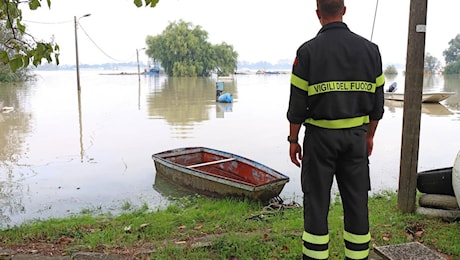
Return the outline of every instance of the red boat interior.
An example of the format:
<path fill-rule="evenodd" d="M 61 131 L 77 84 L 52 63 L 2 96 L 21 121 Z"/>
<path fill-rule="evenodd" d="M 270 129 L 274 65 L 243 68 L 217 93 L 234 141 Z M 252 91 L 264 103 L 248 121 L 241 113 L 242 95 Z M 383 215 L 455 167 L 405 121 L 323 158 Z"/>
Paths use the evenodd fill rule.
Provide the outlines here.
<path fill-rule="evenodd" d="M 257 186 L 277 180 L 277 178 L 262 168 L 258 168 L 256 163 L 251 164 L 239 161 L 234 158 L 225 157 L 221 155 L 210 153 L 203 151 L 198 152 L 171 156 L 165 158 L 166 160 L 204 172 L 208 174 L 217 176 L 234 181 Z"/>

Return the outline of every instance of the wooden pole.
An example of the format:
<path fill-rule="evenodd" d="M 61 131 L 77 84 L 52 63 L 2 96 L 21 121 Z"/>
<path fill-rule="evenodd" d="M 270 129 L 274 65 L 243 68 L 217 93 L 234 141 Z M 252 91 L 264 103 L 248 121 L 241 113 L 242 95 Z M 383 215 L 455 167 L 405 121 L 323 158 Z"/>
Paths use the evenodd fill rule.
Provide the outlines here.
<path fill-rule="evenodd" d="M 137 65 L 138 77 L 138 81 L 140 87 L 141 78 L 140 75 L 140 71 L 139 56 L 139 49 L 136 49 Z M 143 49 L 145 49 L 144 47 Z"/>
<path fill-rule="evenodd" d="M 411 213 L 415 211 L 416 201 L 416 178 L 418 163 L 420 129 L 421 111 L 421 103 L 423 88 L 423 84 L 426 26 L 427 8 L 428 0 L 411 0 L 410 7 L 407 54 L 403 118 L 401 156 L 398 196 L 398 208 L 404 213 Z"/>
<path fill-rule="evenodd" d="M 75 15 L 74 17 L 74 24 L 75 42 L 76 60 L 76 67 L 77 85 L 77 89 L 79 92 L 81 88 L 80 85 L 80 78 L 79 63 L 78 46 L 77 29 L 77 19 Z"/>
<path fill-rule="evenodd" d="M 90 16 L 92 14 L 87 14 L 83 16 L 82 16 L 77 20 L 76 16 L 74 16 L 74 24 L 75 42 L 76 60 L 76 64 L 77 82 L 77 90 L 79 91 L 81 90 L 80 81 L 80 77 L 79 60 L 78 45 L 77 30 L 77 26 L 80 19 L 86 17 Z"/>

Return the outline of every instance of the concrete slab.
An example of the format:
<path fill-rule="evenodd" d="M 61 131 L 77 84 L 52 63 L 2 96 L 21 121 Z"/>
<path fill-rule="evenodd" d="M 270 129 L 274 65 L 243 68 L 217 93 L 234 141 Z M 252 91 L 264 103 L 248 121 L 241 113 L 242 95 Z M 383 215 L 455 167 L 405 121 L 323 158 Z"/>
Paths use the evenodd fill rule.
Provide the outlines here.
<path fill-rule="evenodd" d="M 374 251 L 384 259 L 391 260 L 402 260 L 400 259 L 409 260 L 447 260 L 435 251 L 430 249 L 422 244 L 418 242 L 411 242 L 407 243 L 395 245 L 391 245 L 378 247 L 374 247 Z"/>

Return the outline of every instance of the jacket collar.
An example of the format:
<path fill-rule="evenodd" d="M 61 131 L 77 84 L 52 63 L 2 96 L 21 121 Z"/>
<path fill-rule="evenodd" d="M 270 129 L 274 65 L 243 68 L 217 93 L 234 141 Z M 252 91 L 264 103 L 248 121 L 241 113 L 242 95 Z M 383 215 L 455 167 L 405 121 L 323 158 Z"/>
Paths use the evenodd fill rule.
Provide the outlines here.
<path fill-rule="evenodd" d="M 318 33 L 318 35 L 328 30 L 337 29 L 344 29 L 349 30 L 348 26 L 345 23 L 341 22 L 334 22 L 327 24 L 322 27 Z"/>

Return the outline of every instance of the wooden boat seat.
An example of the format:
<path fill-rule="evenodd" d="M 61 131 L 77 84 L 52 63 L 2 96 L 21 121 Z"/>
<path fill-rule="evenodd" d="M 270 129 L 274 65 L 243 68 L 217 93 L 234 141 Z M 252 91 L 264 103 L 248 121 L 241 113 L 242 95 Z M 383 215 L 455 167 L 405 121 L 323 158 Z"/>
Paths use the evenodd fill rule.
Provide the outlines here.
<path fill-rule="evenodd" d="M 202 163 L 186 166 L 189 168 L 195 168 L 199 167 L 204 166 L 215 164 L 224 163 L 222 162 L 227 162 L 232 161 L 237 159 L 235 158 L 229 158 L 225 159 L 214 161 Z"/>

